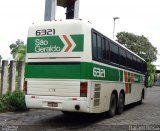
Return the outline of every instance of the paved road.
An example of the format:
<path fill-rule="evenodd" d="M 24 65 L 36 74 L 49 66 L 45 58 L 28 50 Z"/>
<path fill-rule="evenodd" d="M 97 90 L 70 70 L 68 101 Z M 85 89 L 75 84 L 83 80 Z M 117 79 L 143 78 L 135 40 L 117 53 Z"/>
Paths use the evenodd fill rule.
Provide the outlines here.
<path fill-rule="evenodd" d="M 27 112 L 13 113 L 14 112 L 5 113 L 1 113 L 0 116 L 0 125 L 4 126 L 2 127 L 3 130 L 7 128 L 11 130 L 11 129 L 16 131 L 18 128 L 18 131 L 47 131 L 58 130 L 62 131 L 67 130 L 74 130 L 83 131 L 87 130 L 88 131 L 93 130 L 100 131 L 104 130 L 107 131 L 111 131 L 118 130 L 116 131 L 133 130 L 144 130 L 148 129 L 149 130 L 153 129 L 156 130 L 160 130 L 160 87 L 153 87 L 155 88 L 148 89 L 148 92 L 147 97 L 142 105 L 134 105 L 127 107 L 123 113 L 124 114 L 118 115 L 117 115 L 113 118 L 107 118 L 106 114 L 94 115 L 85 115 L 73 116 L 75 115 L 69 116 L 63 115 L 62 113 L 58 111 L 46 110 L 31 110 Z M 140 126 L 132 126 L 134 125 L 142 125 Z M 151 125 L 149 126 L 141 126 L 143 125 Z"/>

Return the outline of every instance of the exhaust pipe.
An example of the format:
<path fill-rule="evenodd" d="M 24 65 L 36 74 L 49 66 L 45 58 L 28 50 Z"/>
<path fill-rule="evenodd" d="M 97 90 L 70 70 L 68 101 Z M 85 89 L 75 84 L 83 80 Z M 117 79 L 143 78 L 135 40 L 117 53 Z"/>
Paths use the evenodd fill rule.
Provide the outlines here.
<path fill-rule="evenodd" d="M 75 108 L 76 110 L 80 110 L 80 106 L 79 105 L 75 105 Z"/>

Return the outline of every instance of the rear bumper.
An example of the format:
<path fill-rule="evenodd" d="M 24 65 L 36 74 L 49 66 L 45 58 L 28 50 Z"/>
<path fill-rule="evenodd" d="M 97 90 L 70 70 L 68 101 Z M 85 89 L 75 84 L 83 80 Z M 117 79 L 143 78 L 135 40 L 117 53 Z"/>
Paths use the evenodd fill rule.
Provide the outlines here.
<path fill-rule="evenodd" d="M 89 112 L 89 107 L 87 102 L 87 98 L 79 97 L 65 97 L 49 96 L 43 96 L 29 95 L 25 95 L 25 100 L 27 108 L 38 108 L 49 109 L 65 111 L 83 112 Z M 52 103 L 50 102 L 57 103 L 57 106 L 55 107 L 48 106 L 48 103 Z M 78 110 L 74 107 L 76 106 L 78 105 L 81 108 Z"/>

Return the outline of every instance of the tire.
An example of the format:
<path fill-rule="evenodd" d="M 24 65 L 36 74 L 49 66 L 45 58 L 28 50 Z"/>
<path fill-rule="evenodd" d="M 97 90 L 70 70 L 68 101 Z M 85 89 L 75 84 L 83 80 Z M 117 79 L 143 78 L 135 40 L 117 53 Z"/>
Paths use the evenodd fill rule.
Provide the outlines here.
<path fill-rule="evenodd" d="M 140 101 L 137 102 L 138 105 L 141 105 L 143 102 L 143 94 L 144 90 L 143 92 L 142 90 L 141 97 Z"/>
<path fill-rule="evenodd" d="M 121 114 L 123 112 L 124 108 L 125 98 L 123 94 L 121 92 L 119 95 L 119 99 L 117 107 L 117 114 Z"/>
<path fill-rule="evenodd" d="M 108 113 L 108 116 L 111 118 L 115 115 L 116 111 L 117 103 L 117 99 L 114 93 L 113 95 L 112 93 L 110 101 L 110 105 Z"/>

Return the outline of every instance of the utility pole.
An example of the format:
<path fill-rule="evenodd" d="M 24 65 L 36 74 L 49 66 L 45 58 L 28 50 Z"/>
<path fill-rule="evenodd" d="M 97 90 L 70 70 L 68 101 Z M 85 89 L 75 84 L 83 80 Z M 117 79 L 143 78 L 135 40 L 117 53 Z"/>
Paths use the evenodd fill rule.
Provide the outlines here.
<path fill-rule="evenodd" d="M 79 10 L 79 0 L 46 0 L 45 3 L 45 8 L 44 21 L 48 21 L 55 20 L 56 8 L 58 6 L 60 6 L 66 8 L 66 19 L 71 19 L 78 18 Z"/>
<path fill-rule="evenodd" d="M 48 21 L 55 20 L 56 8 L 57 4 L 57 0 L 45 0 L 45 8 L 44 21 Z"/>
<path fill-rule="evenodd" d="M 120 19 L 119 17 L 113 17 L 114 22 L 113 29 L 113 41 L 114 39 L 115 27 L 115 20 Z"/>

